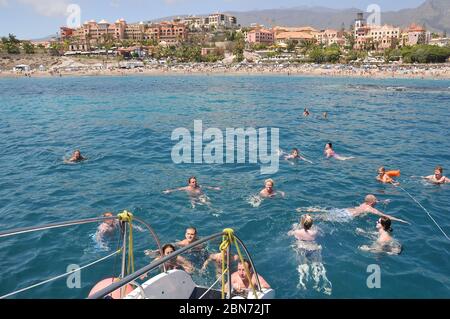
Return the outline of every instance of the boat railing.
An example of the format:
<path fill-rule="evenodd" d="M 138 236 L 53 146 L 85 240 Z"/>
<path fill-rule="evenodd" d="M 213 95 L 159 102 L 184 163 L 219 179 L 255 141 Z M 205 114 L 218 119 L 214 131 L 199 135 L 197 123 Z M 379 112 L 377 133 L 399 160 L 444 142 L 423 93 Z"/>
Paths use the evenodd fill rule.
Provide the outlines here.
<path fill-rule="evenodd" d="M 88 299 L 102 299 L 109 295 L 113 292 L 136 280 L 136 279 L 160 266 L 174 258 L 194 248 L 202 245 L 205 243 L 224 236 L 228 235 L 225 231 L 223 232 L 214 234 L 200 239 L 191 244 L 179 249 L 168 255 L 158 259 L 146 266 L 127 276 L 103 289 L 88 297 Z M 248 259 L 249 265 L 256 275 L 257 291 L 262 291 L 258 273 L 255 267 L 252 259 L 246 247 L 240 238 L 234 234 L 232 235 L 243 248 Z M 228 291 L 232 292 L 231 281 L 231 274 L 228 268 L 227 272 L 228 279 Z M 230 245 L 227 248 L 227 264 L 230 265 L 229 259 L 230 257 Z M 231 298 L 231 293 L 228 293 L 228 298 Z"/>

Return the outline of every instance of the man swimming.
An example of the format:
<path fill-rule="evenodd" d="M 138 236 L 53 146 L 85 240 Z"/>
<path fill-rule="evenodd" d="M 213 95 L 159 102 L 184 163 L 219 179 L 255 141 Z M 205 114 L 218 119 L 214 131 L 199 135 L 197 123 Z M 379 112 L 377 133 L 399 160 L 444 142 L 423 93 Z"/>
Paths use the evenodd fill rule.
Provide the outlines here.
<path fill-rule="evenodd" d="M 450 179 L 445 176 L 443 176 L 443 169 L 441 166 L 437 166 L 435 169 L 434 174 L 423 178 L 435 184 L 441 184 L 450 183 Z"/>
<path fill-rule="evenodd" d="M 378 176 L 375 178 L 379 181 L 386 184 L 389 183 L 396 186 L 400 185 L 400 183 L 396 181 L 386 173 L 386 171 L 384 167 L 380 167 L 378 170 Z"/>
<path fill-rule="evenodd" d="M 360 206 L 353 208 L 346 209 L 352 214 L 353 217 L 357 217 L 369 213 L 380 216 L 389 218 L 389 219 L 400 222 L 404 223 L 408 223 L 408 222 L 383 213 L 373 207 L 379 202 L 375 196 L 370 194 L 365 197 L 365 201 Z"/>
<path fill-rule="evenodd" d="M 207 269 L 207 267 L 210 262 L 214 262 L 216 270 L 216 273 L 217 277 L 221 276 L 222 272 L 222 253 L 220 252 L 218 253 L 214 253 L 209 255 L 209 256 L 205 261 L 200 271 L 203 272 Z M 236 255 L 232 255 L 234 256 L 230 256 L 230 261 L 238 261 L 239 259 L 240 258 Z M 225 261 L 227 258 L 227 251 L 225 251 L 224 255 Z"/>
<path fill-rule="evenodd" d="M 375 206 L 379 201 L 377 199 L 374 195 L 369 194 L 365 197 L 365 201 L 357 207 L 344 209 L 335 209 L 328 211 L 324 209 L 317 208 L 309 208 L 305 210 L 298 208 L 297 211 L 301 212 L 305 211 L 309 213 L 325 213 L 327 214 L 316 215 L 316 218 L 320 218 L 326 220 L 344 221 L 348 221 L 356 217 L 362 216 L 368 213 L 373 214 L 379 216 L 390 218 L 391 220 L 409 224 L 410 223 L 405 221 L 383 213 L 376 209 Z"/>
<path fill-rule="evenodd" d="M 164 191 L 163 193 L 166 194 L 177 191 L 185 191 L 191 195 L 194 196 L 199 196 L 204 194 L 200 185 L 199 185 L 195 176 L 193 176 L 188 179 L 188 186 L 182 187 L 175 189 L 169 189 Z M 216 190 L 220 190 L 220 188 L 218 187 L 214 187 L 204 186 L 203 188 L 206 188 Z"/>
<path fill-rule="evenodd" d="M 76 150 L 72 155 L 71 157 L 67 162 L 73 163 L 80 162 L 84 160 L 86 160 L 86 158 L 82 156 L 80 150 Z"/>
<path fill-rule="evenodd" d="M 257 288 L 257 276 L 262 289 L 270 289 L 270 285 L 266 281 L 260 274 L 255 274 L 255 273 L 248 260 L 244 260 L 244 262 L 239 262 L 237 271 L 231 275 L 231 284 L 233 289 L 235 293 L 242 295 L 247 296 L 252 284 L 254 288 Z M 250 279 L 247 276 L 246 268 L 249 271 Z"/>
<path fill-rule="evenodd" d="M 265 182 L 265 188 L 260 191 L 259 195 L 263 198 L 270 198 L 274 197 L 278 194 L 282 196 L 283 198 L 285 195 L 285 193 L 281 191 L 275 191 L 274 188 L 274 181 L 271 179 L 267 179 Z"/>
<path fill-rule="evenodd" d="M 332 143 L 327 143 L 324 150 L 324 154 L 327 158 L 331 158 L 332 157 L 338 160 L 344 161 L 347 160 L 354 159 L 354 157 L 344 157 L 339 155 L 334 152 L 333 148 Z"/>
<path fill-rule="evenodd" d="M 309 110 L 306 108 L 304 108 L 303 116 L 306 117 L 308 117 L 310 114 Z"/>

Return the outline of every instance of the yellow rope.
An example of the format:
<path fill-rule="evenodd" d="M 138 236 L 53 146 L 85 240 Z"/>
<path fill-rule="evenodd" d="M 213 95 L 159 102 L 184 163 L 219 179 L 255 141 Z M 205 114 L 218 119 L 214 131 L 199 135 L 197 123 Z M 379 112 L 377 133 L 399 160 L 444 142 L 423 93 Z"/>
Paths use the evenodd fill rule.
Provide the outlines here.
<path fill-rule="evenodd" d="M 128 251 L 128 258 L 127 275 L 135 272 L 134 263 L 134 257 L 133 242 L 133 238 L 132 225 L 133 215 L 132 213 L 125 210 L 122 213 L 118 214 L 118 216 L 119 220 L 123 222 L 127 222 L 129 226 L 129 235 L 128 242 L 129 240 Z"/>
<path fill-rule="evenodd" d="M 258 297 L 250 275 L 250 272 L 245 262 L 236 239 L 234 235 L 234 229 L 228 228 L 223 230 L 224 233 L 222 242 L 219 248 L 222 253 L 222 274 L 226 273 L 225 272 L 225 252 L 231 244 L 234 244 L 238 253 L 239 258 L 242 265 L 244 265 L 246 275 L 252 290 L 256 299 L 258 299 Z M 222 299 L 226 298 L 225 297 L 225 279 L 222 275 Z M 230 265 L 227 264 L 227 270 L 229 269 Z"/>

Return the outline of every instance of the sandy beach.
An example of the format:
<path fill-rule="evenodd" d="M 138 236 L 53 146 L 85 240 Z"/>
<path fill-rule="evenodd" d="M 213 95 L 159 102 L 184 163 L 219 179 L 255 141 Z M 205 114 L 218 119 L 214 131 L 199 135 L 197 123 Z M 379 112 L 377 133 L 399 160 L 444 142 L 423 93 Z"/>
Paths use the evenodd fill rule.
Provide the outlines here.
<path fill-rule="evenodd" d="M 305 76 L 348 77 L 391 78 L 450 79 L 450 64 L 406 65 L 395 64 L 381 65 L 362 65 L 358 66 L 347 64 L 314 64 L 308 63 L 302 64 L 286 62 L 280 63 L 235 63 L 231 64 L 215 63 L 208 63 L 146 64 L 142 67 L 128 69 L 119 67 L 119 63 L 113 60 L 89 59 L 76 59 L 64 57 L 53 57 L 42 60 L 36 59 L 29 61 L 21 59 L 15 63 L 30 65 L 31 70 L 27 72 L 21 71 L 13 71 L 11 63 L 1 66 L 0 77 L 40 77 L 95 76 L 120 76 L 143 75 L 150 76 L 173 75 L 272 75 Z"/>

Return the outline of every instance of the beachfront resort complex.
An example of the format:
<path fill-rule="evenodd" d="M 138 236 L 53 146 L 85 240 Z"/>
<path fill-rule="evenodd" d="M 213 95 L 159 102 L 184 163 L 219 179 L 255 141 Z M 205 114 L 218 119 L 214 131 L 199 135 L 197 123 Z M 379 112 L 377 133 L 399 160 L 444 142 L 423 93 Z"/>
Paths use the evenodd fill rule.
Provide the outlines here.
<path fill-rule="evenodd" d="M 74 28 L 62 26 L 56 36 L 47 41 L 19 41 L 13 36 L 3 38 L 0 50 L 9 54 L 0 63 L 0 75 L 48 73 L 52 75 L 76 71 L 89 71 L 88 74 L 105 74 L 97 71 L 106 70 L 110 73 L 120 69 L 163 72 L 236 72 L 306 74 L 328 74 L 331 68 L 333 74 L 345 72 L 345 75 L 359 75 L 374 76 L 366 67 L 359 69 L 361 65 L 378 66 L 389 65 L 382 70 L 390 73 L 399 71 L 388 66 L 394 64 L 407 65 L 401 74 L 417 76 L 417 72 L 409 70 L 412 63 L 440 63 L 441 65 L 430 72 L 428 68 L 419 72 L 419 76 L 446 77 L 449 71 L 448 61 L 450 54 L 450 40 L 445 33 L 433 32 L 412 20 L 405 26 L 369 23 L 365 13 L 357 13 L 347 29 L 344 24 L 338 29 L 321 29 L 310 26 L 281 26 L 268 19 L 269 26 L 256 23 L 242 25 L 236 16 L 223 13 L 214 13 L 204 16 L 187 16 L 174 18 L 170 21 L 143 21 L 129 24 L 123 17 L 114 22 L 89 20 Z M 28 61 L 27 56 L 22 59 L 11 59 L 12 54 L 22 53 L 44 52 L 48 57 Z M 207 63 L 218 63 L 227 67 L 210 67 Z M 248 68 L 241 63 L 257 64 L 255 68 Z M 187 63 L 201 63 L 196 66 L 179 66 Z M 332 64 L 324 68 L 323 64 Z"/>

